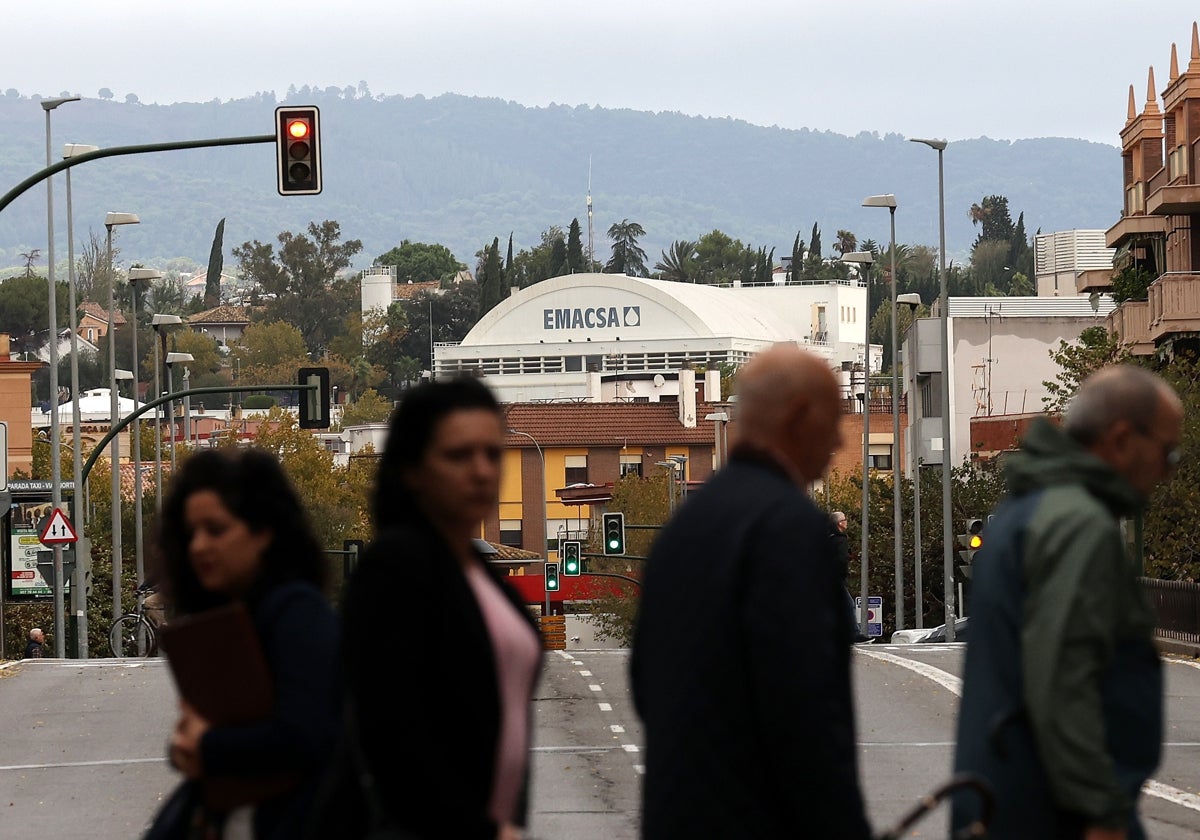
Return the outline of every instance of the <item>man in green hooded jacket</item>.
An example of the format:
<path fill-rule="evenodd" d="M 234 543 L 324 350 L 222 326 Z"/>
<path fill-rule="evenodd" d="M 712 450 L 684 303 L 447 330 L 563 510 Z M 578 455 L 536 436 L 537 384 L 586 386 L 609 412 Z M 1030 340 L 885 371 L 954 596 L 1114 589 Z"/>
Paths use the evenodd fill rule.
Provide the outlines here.
<path fill-rule="evenodd" d="M 1184 411 L 1176 394 L 1158 375 L 1131 365 L 1114 365 L 1087 378 L 1069 405 L 1060 427 L 1039 419 L 1004 466 L 1007 494 L 984 531 L 984 545 L 975 556 L 969 613 L 971 622 L 958 724 L 955 770 L 984 776 L 996 791 L 995 814 L 989 834 L 991 840 L 1054 838 L 1097 840 L 1140 840 L 1145 837 L 1137 812 L 1138 792 L 1158 764 L 1162 740 L 1162 676 L 1154 642 L 1154 617 L 1125 548 L 1120 520 L 1141 511 L 1154 488 L 1169 477 L 1177 463 Z M 978 801 L 965 794 L 954 799 L 952 822 L 957 829 L 978 816 Z"/>

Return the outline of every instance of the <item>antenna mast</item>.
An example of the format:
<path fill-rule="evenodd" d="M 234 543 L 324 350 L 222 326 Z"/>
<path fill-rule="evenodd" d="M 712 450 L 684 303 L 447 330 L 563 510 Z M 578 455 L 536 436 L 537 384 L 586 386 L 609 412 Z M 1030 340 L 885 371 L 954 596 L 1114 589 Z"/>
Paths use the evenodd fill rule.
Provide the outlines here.
<path fill-rule="evenodd" d="M 593 212 L 591 190 L 591 157 L 589 154 L 588 179 L 587 194 L 586 198 L 587 214 L 588 236 L 588 272 L 594 271 L 593 229 Z"/>

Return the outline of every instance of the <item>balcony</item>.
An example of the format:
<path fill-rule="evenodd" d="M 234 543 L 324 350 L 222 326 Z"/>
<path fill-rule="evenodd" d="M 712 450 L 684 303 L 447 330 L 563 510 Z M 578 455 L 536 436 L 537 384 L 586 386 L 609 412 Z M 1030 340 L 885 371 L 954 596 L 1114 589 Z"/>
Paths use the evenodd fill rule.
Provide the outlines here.
<path fill-rule="evenodd" d="M 1120 342 L 1135 356 L 1148 356 L 1153 354 L 1155 350 L 1154 341 L 1150 338 L 1149 321 L 1149 303 L 1145 301 L 1126 301 L 1113 310 L 1106 318 L 1108 329 L 1119 337 Z"/>
<path fill-rule="evenodd" d="M 1156 345 L 1170 338 L 1183 334 L 1200 333 L 1200 273 L 1186 272 L 1172 272 L 1161 275 L 1148 289 L 1149 318 L 1148 323 L 1148 338 Z"/>
<path fill-rule="evenodd" d="M 1147 190 L 1146 211 L 1150 214 L 1163 215 L 1185 215 L 1200 213 L 1200 185 L 1195 184 L 1191 173 L 1196 171 L 1197 155 L 1200 150 L 1200 140 L 1188 145 L 1181 145 L 1169 153 L 1168 166 L 1156 173 Z"/>
<path fill-rule="evenodd" d="M 1135 239 L 1150 235 L 1165 236 L 1166 228 L 1166 220 L 1164 216 L 1150 215 L 1126 215 L 1106 231 L 1105 239 L 1107 247 L 1116 248 Z"/>

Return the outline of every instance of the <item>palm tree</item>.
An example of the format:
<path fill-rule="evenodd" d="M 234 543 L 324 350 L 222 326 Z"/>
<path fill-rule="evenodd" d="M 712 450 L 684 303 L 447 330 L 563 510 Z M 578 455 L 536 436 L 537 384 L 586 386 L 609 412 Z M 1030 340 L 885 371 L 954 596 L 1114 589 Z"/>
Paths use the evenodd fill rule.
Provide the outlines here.
<path fill-rule="evenodd" d="M 852 232 L 845 230 L 838 230 L 836 235 L 837 241 L 834 247 L 841 256 L 857 250 L 857 237 Z"/>
<path fill-rule="evenodd" d="M 645 235 L 645 231 L 640 224 L 624 219 L 620 222 L 613 224 L 608 231 L 608 236 L 613 242 L 612 256 L 604 267 L 607 273 L 623 273 L 630 276 L 643 277 L 648 273 L 645 264 L 647 256 L 645 252 L 638 244 L 638 239 Z"/>
<path fill-rule="evenodd" d="M 660 279 L 678 282 L 695 282 L 695 260 L 697 256 L 697 243 L 689 240 L 675 240 L 667 251 L 662 252 L 662 258 L 654 267 L 656 271 L 660 272 Z"/>

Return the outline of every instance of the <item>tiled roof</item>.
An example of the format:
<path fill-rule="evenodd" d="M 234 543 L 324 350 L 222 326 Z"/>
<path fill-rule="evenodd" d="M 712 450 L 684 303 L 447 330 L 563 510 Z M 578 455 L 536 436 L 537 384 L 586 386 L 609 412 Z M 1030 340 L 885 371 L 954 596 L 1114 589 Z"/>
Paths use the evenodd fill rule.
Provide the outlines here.
<path fill-rule="evenodd" d="M 250 324 L 249 311 L 247 307 L 227 305 L 222 305 L 187 317 L 187 323 L 192 324 Z"/>
<path fill-rule="evenodd" d="M 417 292 L 425 290 L 436 290 L 441 286 L 438 281 L 397 284 L 393 284 L 392 296 L 393 300 L 407 300 L 412 298 Z"/>
<path fill-rule="evenodd" d="M 573 402 L 569 403 L 508 403 L 504 407 L 508 427 L 531 435 L 543 449 L 548 447 L 595 446 L 714 445 L 714 423 L 702 419 L 705 415 L 728 408 L 702 402 L 697 405 L 696 415 L 699 419 L 695 428 L 685 428 L 678 419 L 678 403 L 648 403 L 614 402 L 594 403 Z M 505 442 L 506 447 L 533 447 L 531 441 L 523 435 L 508 433 Z"/>
<path fill-rule="evenodd" d="M 91 301 L 84 301 L 79 304 L 78 309 L 81 313 L 86 314 L 106 323 L 108 318 L 108 311 L 98 303 Z M 115 310 L 113 314 L 114 325 L 118 326 L 126 323 L 125 319 L 120 310 Z"/>
<path fill-rule="evenodd" d="M 536 552 L 492 542 L 489 541 L 489 545 L 496 549 L 496 554 L 490 556 L 489 560 L 496 561 L 496 560 L 509 562 L 527 560 L 542 559 L 541 555 Z"/>

